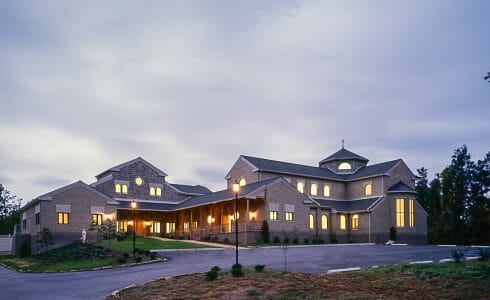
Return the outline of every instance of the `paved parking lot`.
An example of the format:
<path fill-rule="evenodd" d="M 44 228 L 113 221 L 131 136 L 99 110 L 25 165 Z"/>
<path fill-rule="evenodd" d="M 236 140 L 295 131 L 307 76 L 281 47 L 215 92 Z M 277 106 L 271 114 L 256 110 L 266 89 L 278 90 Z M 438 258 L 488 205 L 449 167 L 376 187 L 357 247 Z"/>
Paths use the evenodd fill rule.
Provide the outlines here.
<path fill-rule="evenodd" d="M 160 253 L 168 258 L 167 262 L 124 268 L 94 271 L 51 274 L 35 274 L 19 273 L 0 267 L 0 299 L 102 299 L 111 292 L 129 285 L 136 284 L 163 276 L 171 276 L 206 271 L 215 265 L 225 268 L 231 267 L 235 260 L 235 250 L 219 250 L 173 251 Z M 290 247 L 287 252 L 287 263 L 288 271 L 319 273 L 325 273 L 332 269 L 355 267 L 367 267 L 404 262 L 432 260 L 436 261 L 451 257 L 450 251 L 455 247 L 416 246 L 345 245 L 341 246 L 320 245 L 304 247 Z M 284 254 L 281 248 L 258 248 L 254 249 L 239 250 L 239 261 L 246 267 L 252 267 L 256 264 L 265 264 L 267 268 L 282 270 L 284 266 Z"/>

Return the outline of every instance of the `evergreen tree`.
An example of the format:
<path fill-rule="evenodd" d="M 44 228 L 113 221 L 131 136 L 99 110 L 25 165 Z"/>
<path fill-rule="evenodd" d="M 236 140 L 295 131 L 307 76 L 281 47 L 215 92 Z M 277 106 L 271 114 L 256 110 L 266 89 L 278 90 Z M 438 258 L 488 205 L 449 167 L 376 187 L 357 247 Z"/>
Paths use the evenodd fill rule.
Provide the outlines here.
<path fill-rule="evenodd" d="M 3 186 L 0 182 L 0 234 L 6 234 L 13 233 L 13 229 L 15 225 L 20 223 L 20 211 L 19 213 L 20 203 L 21 199 L 17 199 L 16 195 L 11 195 L 11 193 L 3 187 Z"/>

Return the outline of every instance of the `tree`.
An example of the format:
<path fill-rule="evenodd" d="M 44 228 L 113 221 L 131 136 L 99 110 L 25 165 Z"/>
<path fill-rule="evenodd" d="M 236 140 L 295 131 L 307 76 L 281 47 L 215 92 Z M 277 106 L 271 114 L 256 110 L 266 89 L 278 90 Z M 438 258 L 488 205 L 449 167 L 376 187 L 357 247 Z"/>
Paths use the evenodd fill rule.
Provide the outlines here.
<path fill-rule="evenodd" d="M 38 240 L 36 241 L 39 245 L 37 250 L 42 251 L 44 248 L 47 252 L 49 250 L 49 246 L 53 244 L 54 242 L 54 238 L 52 233 L 49 228 L 45 227 L 46 228 L 42 228 L 40 232 L 38 232 Z"/>
<path fill-rule="evenodd" d="M 490 85 L 490 72 L 486 72 L 488 73 L 483 77 L 484 79 L 485 80 L 489 82 Z"/>
<path fill-rule="evenodd" d="M 0 234 L 6 234 L 13 233 L 13 229 L 15 225 L 20 223 L 20 205 L 21 199 L 17 199 L 17 196 L 13 195 L 7 190 L 3 186 L 0 182 Z"/>
<path fill-rule="evenodd" d="M 262 224 L 261 231 L 262 238 L 262 242 L 267 243 L 269 243 L 270 239 L 270 235 L 269 228 L 268 224 L 266 220 L 264 220 Z"/>

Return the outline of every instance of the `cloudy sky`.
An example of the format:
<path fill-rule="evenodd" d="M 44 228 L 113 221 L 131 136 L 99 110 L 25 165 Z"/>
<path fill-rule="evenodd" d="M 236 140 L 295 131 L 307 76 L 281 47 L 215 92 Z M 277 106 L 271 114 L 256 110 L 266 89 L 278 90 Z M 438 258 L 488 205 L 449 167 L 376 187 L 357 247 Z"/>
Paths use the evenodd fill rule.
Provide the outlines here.
<path fill-rule="evenodd" d="M 80 179 L 92 183 L 96 174 L 114 165 L 141 156 L 168 173 L 169 182 L 206 185 L 214 190 L 225 188 L 224 176 L 240 154 L 313 165 L 340 148 L 342 139 L 346 139 L 346 148 L 371 159 L 371 163 L 403 158 L 413 170 L 425 165 L 432 176 L 447 164 L 454 149 L 466 143 L 475 158 L 481 158 L 490 148 L 490 85 L 481 78 L 490 70 L 490 1 L 338 1 L 210 1 L 0 1 L 0 182 L 15 194 L 26 200 Z"/>

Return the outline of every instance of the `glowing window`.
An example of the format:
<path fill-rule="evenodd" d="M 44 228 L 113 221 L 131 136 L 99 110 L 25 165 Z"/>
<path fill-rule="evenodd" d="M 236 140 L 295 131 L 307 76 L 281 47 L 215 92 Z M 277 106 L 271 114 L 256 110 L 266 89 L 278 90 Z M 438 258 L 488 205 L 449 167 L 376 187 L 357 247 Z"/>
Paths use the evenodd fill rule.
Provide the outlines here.
<path fill-rule="evenodd" d="M 325 185 L 324 188 L 324 197 L 330 197 L 330 187 L 329 185 Z"/>
<path fill-rule="evenodd" d="M 269 216 L 270 220 L 278 220 L 278 212 L 276 211 L 270 211 Z"/>
<path fill-rule="evenodd" d="M 311 214 L 309 216 L 309 227 L 310 229 L 314 229 L 315 227 L 315 223 L 314 216 L 315 215 Z"/>
<path fill-rule="evenodd" d="M 184 222 L 183 224 L 184 228 L 184 232 L 187 233 L 189 232 L 190 224 L 189 222 Z"/>
<path fill-rule="evenodd" d="M 294 216 L 293 213 L 294 212 L 287 212 L 286 211 L 285 216 L 286 221 L 293 221 Z"/>
<path fill-rule="evenodd" d="M 373 195 L 372 194 L 372 184 L 370 183 L 366 183 L 368 184 L 365 184 L 364 188 L 364 192 L 365 196 Z"/>
<path fill-rule="evenodd" d="M 118 221 L 117 227 L 117 231 L 120 232 L 127 232 L 127 230 L 128 222 L 126 221 Z"/>
<path fill-rule="evenodd" d="M 216 218 L 212 217 L 212 215 L 208 215 L 207 219 L 207 223 L 210 224 L 214 223 L 215 219 Z"/>
<path fill-rule="evenodd" d="M 323 230 L 327 230 L 328 228 L 328 220 L 326 215 L 322 215 L 321 224 L 322 231 Z"/>
<path fill-rule="evenodd" d="M 175 233 L 175 223 L 166 223 L 166 233 Z"/>
<path fill-rule="evenodd" d="M 197 221 L 193 221 L 193 226 L 192 224 L 193 228 L 197 228 L 198 226 L 198 222 Z"/>
<path fill-rule="evenodd" d="M 95 225 L 102 225 L 102 223 L 103 215 L 101 214 L 92 214 L 92 224 Z"/>
<path fill-rule="evenodd" d="M 59 212 L 58 213 L 58 224 L 69 224 L 69 213 Z"/>
<path fill-rule="evenodd" d="M 316 183 L 312 183 L 311 186 L 311 195 L 316 196 L 318 193 L 318 185 Z"/>
<path fill-rule="evenodd" d="M 135 184 L 138 186 L 141 186 L 143 183 L 143 181 L 141 177 L 137 177 L 135 180 Z"/>
<path fill-rule="evenodd" d="M 404 200 L 403 198 L 399 198 L 397 199 L 396 200 L 396 226 L 399 227 L 403 227 L 405 226 L 404 213 Z"/>
<path fill-rule="evenodd" d="M 155 196 L 156 195 L 156 191 L 154 187 L 150 187 L 150 194 L 151 196 Z"/>
<path fill-rule="evenodd" d="M 353 230 L 357 230 L 359 227 L 359 216 L 356 214 L 352 216 L 351 223 L 351 227 Z"/>
<path fill-rule="evenodd" d="M 122 184 L 121 187 L 122 192 L 123 194 L 127 194 L 128 192 L 128 186 L 126 184 Z"/>
<path fill-rule="evenodd" d="M 342 230 L 346 230 L 346 216 L 344 215 L 340 215 L 340 229 Z"/>
<path fill-rule="evenodd" d="M 409 199 L 409 225 L 410 227 L 414 227 L 414 199 Z"/>
<path fill-rule="evenodd" d="M 121 193 L 121 185 L 119 184 L 115 184 L 115 193 Z"/>
<path fill-rule="evenodd" d="M 157 189 L 156 187 L 156 196 L 161 196 L 162 194 L 162 189 L 158 187 Z"/>
<path fill-rule="evenodd" d="M 154 233 L 160 233 L 160 222 L 156 222 L 156 221 L 152 223 L 151 232 Z"/>
<path fill-rule="evenodd" d="M 239 185 L 240 186 L 245 186 L 247 184 L 245 179 L 243 177 L 241 180 L 240 178 Z"/>
<path fill-rule="evenodd" d="M 338 170 L 351 170 L 352 168 L 351 164 L 350 164 L 346 162 L 342 162 L 338 167 Z"/>
<path fill-rule="evenodd" d="M 300 193 L 304 193 L 304 188 L 305 184 L 304 181 L 298 181 L 297 184 L 297 188 Z"/>

